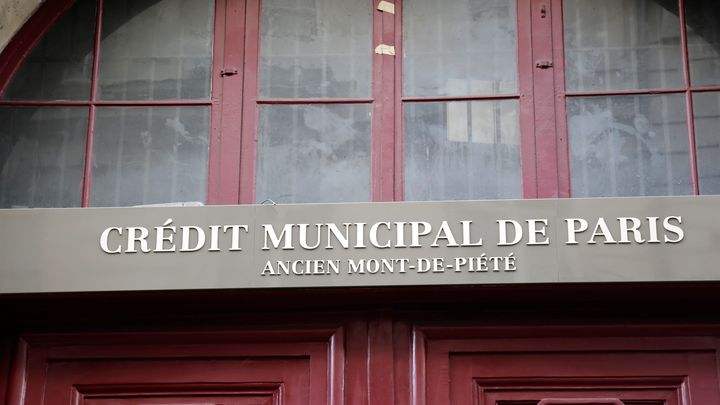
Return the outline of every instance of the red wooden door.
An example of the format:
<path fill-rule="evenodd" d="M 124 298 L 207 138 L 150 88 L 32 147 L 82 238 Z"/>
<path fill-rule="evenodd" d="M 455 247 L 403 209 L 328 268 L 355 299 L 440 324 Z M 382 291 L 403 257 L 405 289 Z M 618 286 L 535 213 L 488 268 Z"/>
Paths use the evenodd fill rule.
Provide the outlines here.
<path fill-rule="evenodd" d="M 293 332 L 213 333 L 110 334 L 46 335 L 26 335 L 19 358 L 26 362 L 20 366 L 21 383 L 13 387 L 13 396 L 9 402 L 15 404 L 72 405 L 178 405 L 211 404 L 238 405 L 261 404 L 319 404 L 336 402 L 342 391 L 329 383 L 336 380 L 343 354 L 333 346 L 342 347 L 342 332 L 331 330 L 298 330 Z"/>
<path fill-rule="evenodd" d="M 433 404 L 522 405 L 695 405 L 720 404 L 720 393 L 718 389 L 717 344 L 714 339 L 678 337 L 553 337 L 537 338 L 525 337 L 487 338 L 488 331 L 480 329 L 456 331 L 442 328 L 416 332 L 415 341 L 425 346 L 425 351 L 416 353 L 416 364 L 422 365 L 416 390 L 420 403 Z M 594 330 L 602 335 L 602 329 Z M 524 332 L 537 333 L 528 329 Z"/>
<path fill-rule="evenodd" d="M 387 319 L 357 320 L 327 328 L 298 327 L 291 329 L 277 323 L 276 329 L 233 332 L 176 333 L 123 333 L 31 334 L 22 336 L 12 368 L 8 400 L 3 405 L 237 405 L 256 404 L 411 405 L 460 404 L 487 405 L 720 405 L 717 328 L 695 335 L 681 327 L 628 333 L 626 328 L 589 327 L 434 327 Z"/>

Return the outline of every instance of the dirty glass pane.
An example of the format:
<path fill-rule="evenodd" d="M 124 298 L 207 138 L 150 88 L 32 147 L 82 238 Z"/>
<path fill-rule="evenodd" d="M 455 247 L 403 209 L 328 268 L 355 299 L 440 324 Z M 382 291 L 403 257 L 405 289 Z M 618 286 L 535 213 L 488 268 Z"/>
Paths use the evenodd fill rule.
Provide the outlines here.
<path fill-rule="evenodd" d="M 31 207 L 68 207 L 79 206 L 81 202 L 87 120 L 88 109 L 83 107 L 60 108 L 56 107 L 0 107 L 0 177 L 0 208 Z"/>
<path fill-rule="evenodd" d="M 660 88 L 675 88 L 684 86 L 678 5 L 676 0 L 564 0 L 564 20 L 566 75 L 566 83 L 568 91 L 599 91 Z"/>
<path fill-rule="evenodd" d="M 691 71 L 691 82 L 696 86 L 720 84 L 720 24 L 720 3 L 716 0 L 694 0 L 685 2 L 688 39 L 688 48 Z"/>
<path fill-rule="evenodd" d="M 93 37 L 95 21 L 95 0 L 79 0 L 52 26 L 23 62 L 3 95 L 3 99 L 18 100 L 80 100 L 89 98 L 90 82 L 93 60 Z"/>
<path fill-rule="evenodd" d="M 571 158 L 570 162 L 572 195 L 579 197 L 684 195 L 692 193 L 690 170 L 688 131 L 685 116 L 685 105 L 684 94 L 671 95 L 629 96 L 576 98 L 568 100 L 569 138 Z"/>
<path fill-rule="evenodd" d="M 370 196 L 370 106 L 362 104 L 335 104 L 331 105 L 266 105 L 260 106 L 256 187 L 256 199 L 259 203 L 266 199 L 271 199 L 276 202 L 345 202 L 368 201 Z"/>
<path fill-rule="evenodd" d="M 372 31 L 372 2 L 352 0 L 264 0 L 262 4 L 260 52 L 260 76 L 259 93 L 261 97 L 285 98 L 371 97 Z"/>
<path fill-rule="evenodd" d="M 153 107 L 149 108 L 98 108 L 93 147 L 91 206 L 122 206 L 178 202 L 205 202 L 208 162 L 208 145 L 209 111 L 208 107 Z"/>
<path fill-rule="evenodd" d="M 460 0 L 456 1 L 414 0 L 405 3 L 403 13 L 403 66 L 404 73 L 403 96 L 451 96 L 507 94 L 517 92 L 516 19 L 515 0 Z"/>
<path fill-rule="evenodd" d="M 517 100 L 491 101 L 414 103 L 406 104 L 404 113 L 405 185 L 405 200 L 453 200 L 518 198 L 522 197 L 520 155 L 519 106 Z"/>
<path fill-rule="evenodd" d="M 720 93 L 713 92 L 711 93 L 698 93 L 693 95 L 694 114 L 696 137 L 696 144 L 698 169 L 700 194 L 720 194 Z"/>
<path fill-rule="evenodd" d="M 182 99 L 205 99 L 210 98 L 214 4 L 213 0 L 115 0 L 105 2 L 100 58 L 99 95 L 100 99 L 119 100 Z"/>

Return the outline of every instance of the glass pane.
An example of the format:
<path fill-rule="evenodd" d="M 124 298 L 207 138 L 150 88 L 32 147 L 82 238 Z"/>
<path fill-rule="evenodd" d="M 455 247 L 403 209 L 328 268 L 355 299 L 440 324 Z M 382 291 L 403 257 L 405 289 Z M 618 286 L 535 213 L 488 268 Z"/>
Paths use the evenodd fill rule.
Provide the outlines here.
<path fill-rule="evenodd" d="M 404 119 L 405 135 L 405 199 L 410 200 L 462 200 L 477 199 L 518 198 L 522 196 L 520 158 L 519 106 L 517 100 L 485 101 L 434 103 L 411 103 L 405 105 Z"/>
<path fill-rule="evenodd" d="M 404 69 L 403 95 L 408 96 L 450 96 L 506 94 L 517 92 L 516 17 L 515 0 L 460 0 L 451 2 L 432 0 L 414 0 L 405 4 L 403 13 L 404 25 L 403 31 L 404 47 L 403 63 Z"/>
<path fill-rule="evenodd" d="M 99 95 L 101 99 L 120 100 L 176 99 L 206 99 L 210 97 L 212 55 L 213 9 L 215 3 L 211 0 L 115 0 L 105 2 L 100 58 Z"/>
<path fill-rule="evenodd" d="M 686 8 L 686 17 L 688 36 L 688 47 L 691 71 L 691 80 L 694 85 L 720 85 L 720 26 L 718 22 L 720 18 L 720 3 L 716 0 L 694 0 L 685 2 Z"/>
<path fill-rule="evenodd" d="M 262 4 L 260 58 L 260 83 L 259 93 L 261 97 L 288 98 L 371 97 L 372 32 L 371 3 L 366 1 L 348 0 L 263 0 Z"/>
<path fill-rule="evenodd" d="M 208 107 L 151 107 L 147 108 L 98 108 L 93 147 L 93 163 L 91 201 L 92 206 L 121 206 L 177 202 L 205 202 L 208 161 L 208 143 L 209 111 Z"/>
<path fill-rule="evenodd" d="M 93 42 L 95 19 L 95 2 L 91 0 L 79 0 L 52 26 L 23 62 L 7 88 L 3 98 L 14 100 L 71 100 L 88 99 L 93 60 Z"/>
<path fill-rule="evenodd" d="M 256 186 L 256 198 L 258 202 L 268 199 L 278 202 L 351 202 L 368 201 L 370 197 L 370 106 L 363 104 L 350 105 L 342 104 L 327 105 L 260 105 L 260 113 Z"/>
<path fill-rule="evenodd" d="M 696 137 L 696 145 L 698 166 L 699 184 L 701 194 L 720 194 L 720 93 L 712 92 L 714 93 L 698 93 L 693 95 L 694 114 Z"/>
<path fill-rule="evenodd" d="M 81 202 L 83 170 L 88 117 L 87 108 L 31 107 L 0 107 L 0 187 L 0 208 L 27 207 L 68 207 L 79 206 Z"/>
<path fill-rule="evenodd" d="M 572 91 L 597 91 L 660 88 L 675 88 L 684 86 L 679 22 L 677 1 L 657 0 L 564 0 L 564 22 L 567 90 Z"/>
<path fill-rule="evenodd" d="M 684 94 L 670 95 L 572 98 L 568 102 L 569 136 L 571 158 L 570 162 L 572 195 L 578 197 L 683 195 L 692 193 L 690 170 L 688 131 L 686 122 Z"/>

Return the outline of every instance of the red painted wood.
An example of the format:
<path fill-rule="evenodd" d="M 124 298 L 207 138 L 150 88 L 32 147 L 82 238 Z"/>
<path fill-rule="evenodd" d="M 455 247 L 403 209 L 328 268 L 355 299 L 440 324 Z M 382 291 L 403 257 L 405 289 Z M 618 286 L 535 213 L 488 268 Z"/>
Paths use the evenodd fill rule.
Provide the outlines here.
<path fill-rule="evenodd" d="M 554 92 L 555 88 L 554 67 L 543 69 L 534 67 L 538 61 L 554 61 L 552 29 L 552 22 L 555 17 L 553 6 L 550 0 L 530 0 L 532 32 L 532 44 L 534 103 L 534 124 L 538 186 L 538 198 L 554 198 L 559 197 L 558 179 L 557 144 L 555 118 L 555 103 Z"/>
<path fill-rule="evenodd" d="M 682 93 L 687 90 L 684 88 L 672 88 L 668 89 L 634 89 L 622 90 L 600 91 L 573 91 L 565 93 L 567 96 L 578 97 L 593 97 L 598 96 L 602 97 L 611 96 L 639 95 L 658 94 L 669 94 Z"/>
<path fill-rule="evenodd" d="M 241 136 L 239 189 L 238 202 L 242 204 L 255 203 L 255 170 L 257 139 L 258 106 L 257 102 L 258 96 L 259 64 L 260 0 L 246 0 L 245 24 L 247 33 L 245 40 L 244 77 L 242 101 L 242 111 L 243 119 L 241 123 L 239 116 L 228 121 L 234 129 L 242 128 Z"/>
<path fill-rule="evenodd" d="M 311 104 L 372 104 L 375 100 L 364 98 L 298 98 L 294 99 L 257 99 L 256 104 L 277 104 L 288 105 Z"/>
<path fill-rule="evenodd" d="M 394 42 L 396 50 L 396 54 L 394 62 L 394 80 L 393 85 L 394 95 L 393 107 L 395 112 L 393 126 L 393 131 L 394 139 L 392 144 L 394 152 L 393 158 L 394 160 L 393 191 L 393 200 L 398 201 L 404 201 L 404 141 L 403 116 L 404 112 L 402 99 L 403 95 L 403 31 L 402 26 L 403 0 L 395 0 L 395 29 Z"/>
<path fill-rule="evenodd" d="M 579 405 L 585 404 L 594 405 L 601 405 L 605 404 L 610 405 L 624 405 L 623 402 L 618 399 L 614 398 L 600 398 L 596 399 L 544 399 L 539 402 L 538 405 L 568 405 L 572 404 Z"/>
<path fill-rule="evenodd" d="M 159 106 L 210 106 L 214 103 L 210 100 L 141 100 L 133 101 L 111 100 L 81 101 L 51 100 L 25 100 L 21 101 L 5 100 L 0 100 L 0 105 L 35 106 L 58 106 L 62 107 L 85 106 L 120 107 L 135 108 L 139 108 Z"/>
<path fill-rule="evenodd" d="M 89 397 L 83 398 L 83 405 L 162 405 L 181 404 L 188 405 L 192 404 L 205 405 L 209 404 L 220 405 L 272 405 L 277 403 L 276 398 L 280 398 L 276 391 L 272 392 L 258 392 L 252 391 L 248 392 L 243 390 L 235 394 L 211 394 L 207 395 L 199 394 L 193 394 L 189 397 L 184 395 L 167 395 L 163 394 L 157 395 L 153 394 L 148 396 L 135 396 L 127 398 L 121 397 L 111 397 L 95 398 Z"/>
<path fill-rule="evenodd" d="M 223 86 L 226 78 L 221 75 L 225 60 L 225 35 L 226 29 L 225 12 L 227 8 L 227 0 L 216 0 L 214 22 L 212 75 L 211 84 L 212 88 L 211 123 L 209 142 L 208 161 L 207 203 L 211 205 L 223 203 L 222 186 L 223 172 L 220 163 L 223 150 L 221 141 L 222 127 L 223 95 Z"/>
<path fill-rule="evenodd" d="M 720 393 L 718 389 L 717 342 L 703 337 L 693 338 L 614 337 L 600 338 L 589 337 L 575 338 L 561 336 L 550 338 L 529 338 L 535 333 L 531 328 L 504 329 L 513 333 L 505 338 L 489 337 L 485 332 L 493 329 L 455 330 L 451 327 L 436 327 L 431 335 L 416 330 L 416 343 L 422 347 L 415 352 L 419 364 L 425 363 L 424 370 L 415 378 L 424 380 L 428 403 L 495 403 L 499 401 L 539 401 L 549 398 L 575 399 L 580 401 L 591 398 L 612 398 L 655 401 L 659 404 L 690 404 L 687 398 L 693 398 L 693 403 L 720 403 Z M 582 332 L 582 327 L 575 327 L 575 333 Z"/>
<path fill-rule="evenodd" d="M 720 92 L 720 86 L 691 86 L 692 91 L 695 92 Z"/>
<path fill-rule="evenodd" d="M 519 98 L 519 110 L 521 141 L 521 159 L 523 198 L 538 198 L 537 162 L 536 157 L 536 139 L 534 131 L 535 123 L 533 78 L 534 70 L 532 43 L 532 18 L 530 10 L 531 0 L 519 0 L 517 6 L 517 46 Z"/>
<path fill-rule="evenodd" d="M 9 383 L 11 370 L 12 352 L 12 341 L 10 336 L 0 335 L 0 404 L 5 404 L 8 394 Z"/>
<path fill-rule="evenodd" d="M 501 95 L 480 95 L 458 96 L 444 96 L 422 97 L 403 97 L 401 101 L 408 102 L 417 102 L 415 103 L 429 102 L 461 101 L 492 100 L 510 100 L 519 98 L 518 94 L 505 94 Z"/>
<path fill-rule="evenodd" d="M 394 402 L 395 405 L 409 405 L 414 404 L 413 397 L 412 366 L 412 325 L 406 320 L 398 320 L 393 323 L 393 341 L 394 373 L 394 391 L 395 395 Z"/>
<path fill-rule="evenodd" d="M 226 67 L 244 67 L 246 32 L 246 3 L 241 0 L 226 0 L 217 3 L 218 11 L 216 22 L 225 30 L 215 35 L 217 41 L 215 45 L 218 52 L 214 55 L 219 55 L 213 63 L 213 80 L 218 93 L 213 95 L 214 108 L 212 137 L 209 161 L 208 202 L 212 204 L 237 204 L 240 190 L 240 164 L 242 143 L 241 134 L 243 110 L 244 84 L 247 76 L 246 69 L 240 69 L 241 74 L 221 77 L 219 72 Z"/>
<path fill-rule="evenodd" d="M 396 56 L 372 54 L 373 67 L 372 88 L 374 101 L 372 111 L 371 174 L 371 201 L 392 201 L 394 197 L 394 182 L 395 156 L 394 152 L 395 84 L 395 59 L 401 58 L 396 47 Z M 373 10 L 373 48 L 379 44 L 383 44 L 396 46 L 395 23 L 395 15 L 380 11 L 376 9 L 376 1 L 371 0 L 366 2 Z"/>
<path fill-rule="evenodd" d="M 345 356 L 347 366 L 345 371 L 344 400 L 345 405 L 366 405 L 370 403 L 369 393 L 367 388 L 369 375 L 368 346 L 368 325 L 366 320 L 362 319 L 355 319 L 347 323 L 345 330 L 346 334 Z"/>
<path fill-rule="evenodd" d="M 91 104 L 88 113 L 88 124 L 86 130 L 86 137 L 84 163 L 82 185 L 82 190 L 81 207 L 87 207 L 90 205 L 92 176 L 92 157 L 96 111 L 96 107 L 94 104 L 97 99 L 98 87 L 99 60 L 101 41 L 104 4 L 104 0 L 97 0 L 97 5 L 95 23 L 95 30 L 93 40 L 93 60 L 90 84 L 90 93 L 89 100 Z"/>
<path fill-rule="evenodd" d="M 23 339 L 19 339 L 15 346 L 14 356 L 12 366 L 8 380 L 8 387 L 5 405 L 25 405 L 25 393 L 27 381 L 26 376 L 26 371 L 28 367 L 28 347 L 27 342 Z"/>
<path fill-rule="evenodd" d="M 686 102 L 686 119 L 688 128 L 690 164 L 690 170 L 693 194 L 700 195 L 700 190 L 698 170 L 695 130 L 693 103 L 693 95 L 690 89 L 692 85 L 687 33 L 687 29 L 685 0 L 679 0 L 679 13 L 682 53 L 684 82 L 687 89 L 685 92 Z"/>
<path fill-rule="evenodd" d="M 557 151 L 556 156 L 557 160 L 558 182 L 558 197 L 563 198 L 569 198 L 571 194 L 570 167 L 568 131 L 566 104 L 564 45 L 563 12 L 562 0 L 552 0 L 552 8 L 554 15 L 552 23 L 553 49 L 554 47 L 554 70 L 555 118 L 555 122 L 557 145 Z"/>
<path fill-rule="evenodd" d="M 91 398 L 120 398 L 164 395 L 166 397 L 195 395 L 236 397 L 262 393 L 275 395 L 283 404 L 307 404 L 340 403 L 343 393 L 341 389 L 344 369 L 343 352 L 344 342 L 342 331 L 331 329 L 304 330 L 258 331 L 222 333 L 152 333 L 43 335 L 27 335 L 26 364 L 16 367 L 17 375 L 27 375 L 25 394 L 19 384 L 12 404 L 68 404 L 78 399 Z"/>
<path fill-rule="evenodd" d="M 393 324 L 391 320 L 382 316 L 378 319 L 371 319 L 368 326 L 369 384 L 368 388 L 372 403 L 385 404 L 393 404 L 395 399 L 394 385 L 393 383 L 394 379 Z"/>

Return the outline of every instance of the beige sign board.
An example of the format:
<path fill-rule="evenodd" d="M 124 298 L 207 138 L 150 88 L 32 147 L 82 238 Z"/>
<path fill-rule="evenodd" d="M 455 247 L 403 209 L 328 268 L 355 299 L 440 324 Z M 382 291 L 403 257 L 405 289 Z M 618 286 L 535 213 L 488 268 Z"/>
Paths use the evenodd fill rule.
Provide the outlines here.
<path fill-rule="evenodd" d="M 687 197 L 379 203 L 63 209 L 0 209 L 0 293 L 256 288 L 382 286 L 610 282 L 655 282 L 720 280 L 720 197 Z"/>

